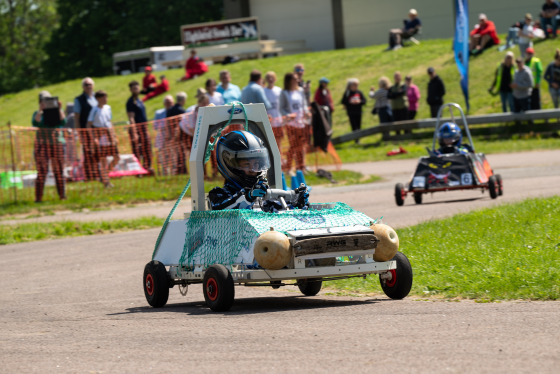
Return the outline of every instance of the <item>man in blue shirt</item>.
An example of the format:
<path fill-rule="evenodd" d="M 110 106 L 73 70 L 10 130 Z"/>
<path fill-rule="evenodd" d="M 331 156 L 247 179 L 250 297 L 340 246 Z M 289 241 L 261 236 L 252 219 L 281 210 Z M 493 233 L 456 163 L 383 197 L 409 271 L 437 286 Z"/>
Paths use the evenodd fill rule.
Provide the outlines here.
<path fill-rule="evenodd" d="M 151 142 L 147 127 L 147 120 L 146 111 L 143 101 L 139 98 L 140 88 L 138 81 L 132 81 L 128 84 L 132 95 L 128 100 L 126 104 L 127 117 L 128 117 L 130 125 L 129 130 L 129 134 L 131 142 L 131 147 L 136 158 L 141 162 L 143 167 L 148 171 L 149 175 L 153 175 L 154 172 L 151 166 L 152 160 Z"/>
<path fill-rule="evenodd" d="M 243 104 L 258 103 L 263 103 L 268 111 L 272 106 L 266 97 L 262 83 L 262 76 L 261 72 L 257 70 L 253 70 L 250 75 L 250 81 L 248 85 L 243 88 L 241 95 L 241 101 Z"/>
<path fill-rule="evenodd" d="M 241 91 L 238 86 L 231 83 L 231 76 L 228 70 L 222 70 L 219 75 L 219 79 L 221 83 L 217 86 L 216 91 L 222 94 L 225 104 L 229 104 L 233 102 L 241 100 Z"/>
<path fill-rule="evenodd" d="M 398 49 L 402 47 L 402 39 L 407 39 L 419 32 L 421 26 L 421 22 L 419 18 L 416 9 L 410 9 L 409 14 L 409 19 L 403 21 L 405 26 L 401 29 L 394 29 L 390 30 L 389 39 L 389 46 L 387 50 L 394 50 Z"/>

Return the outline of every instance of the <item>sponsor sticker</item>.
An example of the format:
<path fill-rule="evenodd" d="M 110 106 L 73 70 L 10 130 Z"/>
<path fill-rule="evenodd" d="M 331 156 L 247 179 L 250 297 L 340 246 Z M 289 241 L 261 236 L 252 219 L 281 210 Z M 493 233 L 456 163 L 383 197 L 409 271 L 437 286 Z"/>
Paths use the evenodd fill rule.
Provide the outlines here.
<path fill-rule="evenodd" d="M 450 187 L 456 186 L 460 185 L 460 182 L 458 181 L 449 181 L 449 183 L 448 183 Z"/>
<path fill-rule="evenodd" d="M 237 114 L 242 113 L 243 109 L 241 108 L 232 108 L 231 110 L 230 108 L 227 112 L 231 114 L 232 110 L 233 110 L 233 114 Z"/>
<path fill-rule="evenodd" d="M 413 178 L 412 187 L 415 188 L 425 188 L 425 184 L 426 178 L 422 176 L 417 176 Z"/>

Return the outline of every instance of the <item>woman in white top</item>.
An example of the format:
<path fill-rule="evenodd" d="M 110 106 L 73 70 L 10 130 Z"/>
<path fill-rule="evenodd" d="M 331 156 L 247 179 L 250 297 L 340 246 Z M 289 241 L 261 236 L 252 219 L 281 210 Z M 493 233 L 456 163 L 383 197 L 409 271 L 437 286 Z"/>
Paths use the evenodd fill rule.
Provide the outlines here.
<path fill-rule="evenodd" d="M 305 150 L 309 135 L 309 131 L 305 122 L 308 115 L 308 110 L 303 89 L 298 86 L 298 78 L 292 73 L 286 73 L 284 80 L 284 88 L 281 93 L 279 102 L 280 104 L 280 112 L 286 125 L 286 129 L 289 142 L 289 147 L 285 169 L 290 170 L 295 157 L 295 162 L 296 170 L 300 170 L 305 171 Z"/>
<path fill-rule="evenodd" d="M 92 108 L 89 115 L 87 125 L 93 133 L 90 139 L 94 140 L 94 147 L 90 149 L 94 151 L 93 157 L 94 161 L 99 164 L 100 179 L 106 188 L 114 187 L 109 180 L 109 172 L 113 170 L 118 163 L 120 158 L 117 146 L 117 139 L 112 124 L 112 114 L 110 106 L 106 105 L 107 101 L 107 92 L 100 90 L 95 93 L 95 98 L 98 102 L 98 106 Z M 114 157 L 109 165 L 107 161 L 108 156 Z M 97 172 L 97 168 L 94 168 L 94 174 Z"/>
<path fill-rule="evenodd" d="M 222 94 L 216 91 L 217 86 L 217 82 L 213 79 L 211 78 L 207 80 L 205 85 L 206 89 L 206 95 L 208 96 L 209 100 L 210 103 L 216 105 L 216 106 L 220 105 L 224 105 L 224 100 Z"/>
<path fill-rule="evenodd" d="M 264 89 L 265 95 L 270 103 L 271 107 L 268 111 L 269 116 L 274 136 L 280 151 L 282 153 L 281 145 L 284 134 L 283 128 L 284 124 L 279 109 L 279 102 L 282 89 L 275 85 L 277 78 L 275 72 L 269 71 L 265 76 L 266 87 Z"/>

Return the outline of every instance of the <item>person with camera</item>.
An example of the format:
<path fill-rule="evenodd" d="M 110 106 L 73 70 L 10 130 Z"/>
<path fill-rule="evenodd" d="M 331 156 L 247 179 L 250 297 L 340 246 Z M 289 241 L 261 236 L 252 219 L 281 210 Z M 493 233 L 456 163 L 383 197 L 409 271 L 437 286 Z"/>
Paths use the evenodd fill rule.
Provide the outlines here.
<path fill-rule="evenodd" d="M 64 149 L 65 139 L 62 130 L 66 123 L 66 118 L 61 103 L 57 97 L 52 97 L 48 91 L 42 91 L 39 95 L 39 109 L 33 113 L 32 120 L 32 125 L 37 128 L 36 137 L 34 147 L 34 155 L 37 171 L 37 177 L 35 183 L 35 203 L 41 203 L 43 198 L 44 187 L 49 168 L 49 160 L 55 178 L 58 195 L 61 200 L 66 200 L 65 183 L 63 175 L 64 161 Z"/>

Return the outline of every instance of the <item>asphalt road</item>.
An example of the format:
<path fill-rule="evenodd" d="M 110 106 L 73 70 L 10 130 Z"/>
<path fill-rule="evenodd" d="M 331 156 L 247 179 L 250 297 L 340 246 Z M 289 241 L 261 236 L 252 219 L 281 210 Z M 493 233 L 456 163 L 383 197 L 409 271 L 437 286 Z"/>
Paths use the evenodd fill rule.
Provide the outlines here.
<path fill-rule="evenodd" d="M 292 288 L 276 290 L 236 287 L 236 303 L 228 314 L 213 313 L 204 307 L 201 286 L 192 286 L 185 298 L 172 288 L 168 306 L 158 310 L 146 306 L 141 283 L 143 267 L 149 260 L 158 229 L 134 232 L 0 246 L 0 369 L 6 373 L 68 373 L 83 372 L 124 373 L 181 371 L 203 373 L 231 372 L 312 373 L 337 372 L 433 372 L 454 373 L 507 372 L 556 373 L 560 364 L 560 302 L 508 302 L 481 304 L 468 301 L 452 302 L 409 298 L 402 301 L 392 301 L 383 296 L 341 297 L 322 292 L 316 297 L 303 297 Z M 560 179 L 560 151 L 490 156 L 490 163 L 504 178 L 505 196 L 495 201 L 476 192 L 436 194 L 420 207 L 410 201 L 403 207 L 395 207 L 392 192 L 395 181 L 406 181 L 414 166 L 414 161 L 408 160 L 355 166 L 366 172 L 383 175 L 387 181 L 375 184 L 340 188 L 318 188 L 313 191 L 314 201 L 345 201 L 373 217 L 384 216 L 384 222 L 399 227 L 476 208 L 529 197 L 558 194 Z"/>

